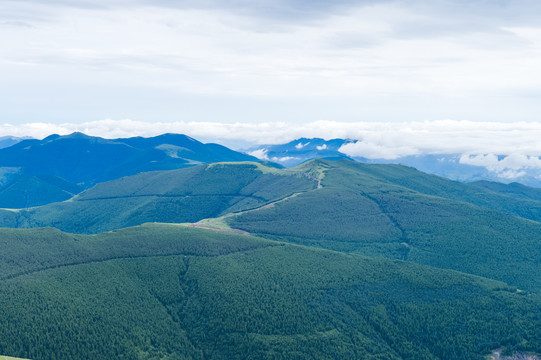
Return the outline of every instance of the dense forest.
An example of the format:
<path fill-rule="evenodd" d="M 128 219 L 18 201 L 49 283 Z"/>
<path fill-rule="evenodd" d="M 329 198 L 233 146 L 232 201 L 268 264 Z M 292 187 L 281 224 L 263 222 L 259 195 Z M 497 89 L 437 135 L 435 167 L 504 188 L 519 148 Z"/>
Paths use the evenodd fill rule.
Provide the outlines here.
<path fill-rule="evenodd" d="M 50 226 L 73 233 L 97 233 L 154 221 L 174 223 L 195 222 L 202 219 L 219 216 L 227 213 L 254 208 L 296 192 L 307 191 L 316 188 L 316 182 L 297 172 L 278 171 L 259 164 L 250 163 L 222 164 L 205 165 L 179 170 L 148 172 L 100 184 L 79 194 L 68 201 L 15 211 L 0 210 L 0 226 L 9 227 L 31 227 Z"/>
<path fill-rule="evenodd" d="M 541 346 L 541 337 L 538 330 L 541 325 L 541 298 L 533 293 L 522 292 L 501 282 L 399 261 L 371 258 L 265 240 L 254 237 L 180 226 L 155 224 L 91 236 L 66 234 L 53 229 L 27 230 L 2 230 L 3 247 L 8 250 L 1 255 L 2 268 L 14 263 L 19 265 L 1 279 L 0 315 L 4 324 L 0 329 L 0 352 L 7 354 L 39 359 L 138 359 L 204 359 L 264 358 L 329 359 L 371 358 L 376 359 L 478 359 L 495 348 L 534 350 Z"/>
<path fill-rule="evenodd" d="M 313 160 L 292 169 L 279 169 L 255 163 L 219 163 L 176 170 L 142 173 L 99 184 L 63 202 L 26 209 L 0 211 L 0 288 L 0 354 L 36 359 L 481 359 L 497 348 L 510 355 L 517 351 L 541 353 L 541 223 L 536 221 L 537 191 L 484 183 L 462 184 L 395 165 L 366 165 L 347 160 Z"/>

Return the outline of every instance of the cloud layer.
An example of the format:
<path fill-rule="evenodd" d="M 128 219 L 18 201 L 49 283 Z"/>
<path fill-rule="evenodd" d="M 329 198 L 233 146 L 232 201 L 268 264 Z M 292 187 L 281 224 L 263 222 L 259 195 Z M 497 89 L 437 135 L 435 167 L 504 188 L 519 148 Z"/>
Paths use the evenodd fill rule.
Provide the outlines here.
<path fill-rule="evenodd" d="M 268 122 L 257 124 L 239 122 L 233 123 L 209 122 L 161 122 L 153 123 L 130 120 L 115 120 L 107 119 L 76 124 L 30 123 L 18 125 L 8 124 L 0 125 L 0 135 L 27 136 L 42 138 L 54 133 L 67 134 L 78 131 L 94 136 L 109 138 L 140 136 L 153 136 L 169 132 L 186 134 L 206 142 L 216 142 L 236 148 L 246 148 L 260 144 L 281 144 L 303 137 L 308 138 L 317 137 L 329 140 L 335 138 L 358 140 L 345 145 L 340 150 L 350 156 L 367 158 L 392 160 L 407 156 L 445 154 L 460 154 L 460 163 L 485 167 L 489 170 L 509 179 L 519 177 L 528 169 L 541 169 L 541 122 L 518 122 L 514 123 L 461 121 L 449 120 L 395 123 L 318 121 L 304 124 L 290 124 L 282 122 Z M 253 154 L 261 158 L 265 158 L 265 152 L 261 150 Z"/>
<path fill-rule="evenodd" d="M 303 122 L 325 119 L 341 121 L 380 120 L 384 121 L 451 118 L 476 120 L 537 121 L 541 108 L 537 100 L 541 92 L 541 3 L 534 1 L 428 1 L 414 0 L 392 1 L 353 0 L 326 1 L 286 0 L 229 1 L 113 0 L 109 1 L 67 0 L 5 0 L 0 2 L 0 118 L 10 122 L 25 122 L 35 119 L 56 122 L 113 117 L 151 121 L 157 119 L 195 121 L 255 122 L 282 119 L 288 122 Z"/>
<path fill-rule="evenodd" d="M 352 122 L 318 121 L 301 124 L 292 124 L 284 122 L 265 122 L 256 124 L 244 122 L 225 123 L 221 122 L 144 122 L 127 119 L 123 120 L 106 119 L 81 123 L 29 123 L 17 125 L 7 124 L 0 125 L 0 135 L 27 136 L 42 138 L 53 133 L 66 134 L 76 131 L 80 131 L 90 135 L 111 138 L 135 136 L 152 136 L 169 132 L 186 134 L 205 141 L 232 142 L 259 144 L 278 144 L 288 142 L 301 137 L 318 137 L 326 139 L 338 138 L 359 140 L 359 142 L 346 145 L 341 149 L 351 155 L 372 158 L 394 159 L 404 156 L 424 154 L 511 154 L 515 153 L 541 157 L 541 122 L 484 122 L 445 120 L 416 122 Z"/>

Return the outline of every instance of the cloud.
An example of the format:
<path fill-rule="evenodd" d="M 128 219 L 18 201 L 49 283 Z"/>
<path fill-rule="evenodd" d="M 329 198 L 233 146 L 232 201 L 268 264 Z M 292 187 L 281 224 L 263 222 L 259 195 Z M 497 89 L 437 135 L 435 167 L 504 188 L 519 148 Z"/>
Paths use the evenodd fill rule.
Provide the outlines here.
<path fill-rule="evenodd" d="M 293 160 L 297 160 L 300 158 L 296 157 L 287 156 L 283 157 L 272 157 L 270 160 L 270 161 L 280 163 L 284 163 Z"/>
<path fill-rule="evenodd" d="M 413 146 L 403 145 L 397 145 L 387 146 L 376 143 L 373 143 L 365 141 L 361 141 L 343 145 L 339 150 L 347 155 L 371 159 L 378 159 L 393 160 L 402 157 L 421 154 L 419 150 Z"/>
<path fill-rule="evenodd" d="M 355 140 L 344 145 L 338 150 L 349 156 L 376 159 L 392 160 L 407 156 L 450 154 L 459 155 L 459 163 L 469 165 L 482 166 L 504 178 L 511 179 L 524 175 L 524 170 L 541 170 L 541 122 L 519 122 L 515 123 L 495 122 L 482 122 L 447 120 L 415 122 L 351 122 L 319 121 L 301 124 L 290 124 L 283 122 L 265 122 L 257 124 L 241 122 L 230 123 L 214 122 L 144 122 L 127 119 L 121 120 L 106 119 L 81 123 L 28 123 L 19 125 L 9 124 L 0 125 L 0 136 L 31 136 L 37 138 L 43 138 L 53 133 L 66 134 L 78 131 L 94 136 L 113 138 L 140 136 L 154 136 L 169 132 L 186 134 L 204 142 L 216 142 L 239 149 L 259 144 L 282 144 L 301 138 L 322 138 L 328 140 L 338 138 Z M 286 161 L 283 159 L 269 158 L 265 149 L 258 149 L 249 153 L 261 159 L 273 161 Z M 320 146 L 317 150 L 323 150 L 325 146 Z"/>
<path fill-rule="evenodd" d="M 413 122 L 353 122 L 319 121 L 296 124 L 281 122 L 264 122 L 255 124 L 246 122 L 146 122 L 127 119 L 121 120 L 106 119 L 79 123 L 64 123 L 60 124 L 39 122 L 20 124 L 0 124 L 0 136 L 30 136 L 42 138 L 53 133 L 64 134 L 79 131 L 95 136 L 110 138 L 137 136 L 153 136 L 168 132 L 183 133 L 199 139 L 205 139 L 211 141 L 240 141 L 253 144 L 280 144 L 304 137 L 330 139 L 339 138 L 359 141 L 344 145 L 340 150 L 349 155 L 373 158 L 395 158 L 403 156 L 421 154 L 495 154 L 504 155 L 519 154 L 533 156 L 541 156 L 541 122 L 484 122 L 445 120 Z M 523 162 L 524 158 L 513 158 L 508 159 L 509 165 L 514 161 Z M 537 166 L 535 160 L 529 159 L 531 166 Z M 469 160 L 464 161 L 475 161 L 476 157 Z"/>
<path fill-rule="evenodd" d="M 350 126 L 347 133 L 350 138 L 363 141 L 344 145 L 340 150 L 352 156 L 361 156 L 371 158 L 383 158 L 390 159 L 404 156 L 422 154 L 509 154 L 516 153 L 537 156 L 541 155 L 541 142 L 534 140 L 541 137 L 541 122 L 518 122 L 514 123 L 496 122 L 483 122 L 444 120 L 433 121 L 390 123 L 355 123 Z"/>
<path fill-rule="evenodd" d="M 336 0 L 332 1 L 318 0 L 309 1 L 301 0 L 220 0 L 109 0 L 50 0 L 46 2 L 50 7 L 63 8 L 96 9 L 104 9 L 108 10 L 129 8 L 148 7 L 182 10 L 196 9 L 201 10 L 217 9 L 257 17 L 261 19 L 267 19 L 295 22 L 328 16 L 338 10 L 351 7 L 364 6 L 383 2 L 379 0 Z M 20 3 L 34 4 L 42 4 L 41 0 L 16 0 Z"/>
<path fill-rule="evenodd" d="M 400 97 L 416 95 L 421 99 L 431 94 L 454 98 L 506 95 L 518 90 L 539 93 L 539 65 L 538 36 L 519 30 L 524 27 L 536 30 L 534 5 L 520 1 L 498 6 L 485 2 L 473 2 L 466 8 L 441 1 L 428 5 L 418 1 L 304 1 L 298 0 L 262 1 L 97 1 L 4 1 L 0 6 L 0 22 L 29 24 L 35 28 L 7 30 L 0 50 L 3 65 L 0 70 L 6 89 L 16 85 L 32 65 L 31 85 L 48 89 L 52 84 L 87 85 L 87 92 L 96 91 L 121 83 L 149 88 L 148 92 L 172 88 L 176 93 L 263 96 L 328 96 L 351 97 L 351 102 L 376 94 L 396 102 Z M 309 21 L 298 20 L 302 14 L 312 14 Z M 82 93 L 80 97 L 95 98 L 94 93 Z M 261 17 L 269 18 L 266 25 L 261 23 Z M 7 77 L 11 72 L 19 76 Z"/>
<path fill-rule="evenodd" d="M 319 151 L 327 149 L 327 144 L 324 144 L 320 146 L 316 146 L 317 150 Z"/>
<path fill-rule="evenodd" d="M 12 21 L 8 20 L 6 21 L 2 21 L 0 22 L 0 26 L 8 26 L 19 27 L 34 28 L 34 26 L 30 25 L 30 24 L 23 21 Z"/>
<path fill-rule="evenodd" d="M 273 157 L 269 158 L 267 154 L 269 152 L 265 149 L 258 149 L 256 150 L 247 152 L 248 154 L 257 158 L 261 160 L 270 161 L 280 163 L 289 162 L 287 161 L 299 159 L 296 157 L 287 156 L 283 157 Z"/>
<path fill-rule="evenodd" d="M 490 171 L 496 173 L 500 177 L 504 179 L 515 179 L 527 174 L 526 170 L 541 170 L 541 159 L 537 156 L 533 156 L 517 153 L 512 153 L 505 156 L 500 156 L 493 154 L 479 154 L 477 155 L 465 154 L 461 156 L 459 162 L 465 164 L 485 167 Z"/>
<path fill-rule="evenodd" d="M 268 151 L 265 149 L 255 149 L 257 150 L 249 151 L 248 154 L 262 160 L 269 160 L 269 156 L 268 158 L 267 153 Z"/>

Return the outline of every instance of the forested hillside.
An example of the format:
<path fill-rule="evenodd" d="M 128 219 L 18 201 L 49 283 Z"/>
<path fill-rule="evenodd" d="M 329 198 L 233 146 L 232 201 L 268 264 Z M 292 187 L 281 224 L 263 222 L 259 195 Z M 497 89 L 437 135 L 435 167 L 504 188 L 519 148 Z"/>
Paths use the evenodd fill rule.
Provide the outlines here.
<path fill-rule="evenodd" d="M 504 281 L 523 289 L 541 289 L 541 276 L 531 276 L 541 273 L 541 223 L 516 216 L 522 212 L 535 219 L 537 199 L 524 199 L 474 185 L 464 184 L 425 174 L 408 167 L 396 165 L 368 165 L 346 160 L 314 160 L 293 169 L 281 170 L 254 163 L 220 163 L 170 171 L 144 173 L 100 184 L 65 202 L 16 211 L 0 211 L 0 225 L 8 227 L 31 227 L 50 226 L 74 233 L 96 233 L 149 222 L 194 223 L 206 219 L 225 216 L 219 224 L 274 239 L 335 250 L 411 261 L 422 264 L 463 271 Z"/>
<path fill-rule="evenodd" d="M 13 209 L 32 207 L 48 204 L 53 202 L 64 201 L 69 199 L 83 190 L 83 187 L 66 181 L 58 177 L 51 175 L 16 175 L 8 177 L 0 187 L 0 207 L 5 208 L 15 208 Z"/>
<path fill-rule="evenodd" d="M 541 347 L 539 295 L 520 293 L 505 284 L 452 271 L 446 271 L 399 261 L 391 261 L 285 244 L 253 237 L 179 226 L 153 224 L 91 236 L 66 234 L 53 229 L 0 230 L 3 251 L 0 256 L 1 278 L 0 316 L 4 324 L 0 329 L 0 353 L 38 359 L 109 359 L 113 358 L 222 359 L 248 358 L 303 359 L 341 359 L 362 358 L 385 359 L 479 359 L 494 348 L 533 350 Z"/>
<path fill-rule="evenodd" d="M 536 222 L 457 200 L 452 198 L 465 198 L 464 193 L 472 192 L 469 186 L 420 173 L 411 168 L 395 165 L 367 165 L 345 160 L 336 161 L 318 160 L 304 164 L 298 169 L 322 177 L 321 188 L 298 196 L 259 211 L 240 214 L 227 219 L 229 226 L 274 239 L 321 247 L 334 250 L 413 261 L 417 263 L 458 270 L 505 281 L 519 287 L 541 289 L 541 224 Z M 508 199 L 495 193 L 487 193 L 494 199 L 499 199 L 502 204 Z M 436 185 L 441 187 L 440 196 L 433 196 Z M 437 181 L 433 187 L 429 187 L 431 178 Z M 472 202 L 476 202 L 483 197 L 478 195 Z M 437 182 L 448 183 L 446 188 Z M 463 193 L 457 192 L 461 186 Z"/>
<path fill-rule="evenodd" d="M 0 211 L 1 226 L 21 229 L 0 229 L 0 320 L 0 354 L 39 359 L 370 359 L 482 359 L 493 350 L 541 352 L 541 224 L 533 219 L 537 217 L 535 189 L 487 184 L 461 184 L 398 165 L 366 165 L 347 160 L 313 160 L 292 169 L 278 169 L 257 163 L 216 163 L 175 170 L 147 172 L 99 184 L 64 202 L 24 209 Z"/>
<path fill-rule="evenodd" d="M 298 192 L 303 192 L 316 188 L 317 181 L 309 178 L 301 173 L 275 169 L 254 163 L 220 163 L 170 171 L 144 173 L 100 184 L 82 193 L 70 201 L 17 211 L 0 211 L 0 225 L 8 227 L 29 227 L 50 226 L 74 233 L 96 233 L 141 224 L 145 222 L 168 222 L 172 223 L 195 222 L 204 218 L 215 217 L 226 213 L 253 208 Z"/>

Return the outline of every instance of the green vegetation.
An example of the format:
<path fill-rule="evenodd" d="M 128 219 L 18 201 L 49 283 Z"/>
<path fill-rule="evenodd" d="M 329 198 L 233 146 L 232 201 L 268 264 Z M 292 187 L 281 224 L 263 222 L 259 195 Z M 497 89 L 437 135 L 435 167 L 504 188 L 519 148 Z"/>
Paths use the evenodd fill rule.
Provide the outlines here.
<path fill-rule="evenodd" d="M 75 233 L 96 233 L 141 224 L 147 222 L 163 222 L 174 223 L 195 222 L 201 219 L 220 216 L 224 214 L 254 208 L 297 192 L 307 191 L 316 188 L 316 182 L 296 172 L 283 171 L 269 168 L 262 172 L 266 168 L 262 164 L 248 163 L 218 163 L 211 166 L 205 165 L 178 170 L 143 173 L 100 184 L 78 195 L 70 201 L 14 212 L 0 211 L 0 226 L 21 228 L 48 226 Z"/>
<path fill-rule="evenodd" d="M 222 162 L 212 163 L 207 166 L 210 168 L 216 166 L 220 167 L 224 166 L 235 165 L 243 165 L 254 166 L 261 172 L 265 174 L 282 175 L 287 175 L 287 172 L 283 171 L 281 168 L 273 166 L 268 166 L 262 163 L 259 163 L 247 161 L 240 161 L 238 162 Z"/>
<path fill-rule="evenodd" d="M 529 187 L 518 183 L 503 184 L 501 183 L 486 181 L 478 181 L 469 184 L 479 187 L 510 196 L 520 199 L 526 199 L 538 201 L 541 201 L 541 189 Z"/>
<path fill-rule="evenodd" d="M 333 163 L 333 168 L 340 168 L 339 172 L 331 171 L 331 177 L 335 172 L 334 183 L 339 176 L 343 182 L 344 173 L 353 177 L 346 181 L 347 186 L 360 185 L 369 187 L 379 183 L 373 191 L 383 190 L 388 187 L 383 184 L 398 186 L 423 194 L 436 196 L 451 200 L 466 202 L 471 204 L 537 221 L 541 221 L 541 196 L 525 198 L 519 198 L 515 196 L 511 196 L 511 192 L 495 187 L 481 187 L 475 184 L 466 184 L 444 178 L 439 176 L 427 174 L 407 166 L 388 164 L 364 164 L 352 161 L 343 160 Z M 530 194 L 538 194 L 540 190 L 522 186 L 523 191 Z"/>
<path fill-rule="evenodd" d="M 503 213 L 505 207 L 518 214 L 525 208 L 533 216 L 536 208 L 530 204 L 537 201 L 531 195 L 526 199 L 511 196 L 498 189 L 483 189 L 477 186 L 450 181 L 436 176 L 424 174 L 411 168 L 397 165 L 368 165 L 346 160 L 313 160 L 294 169 L 280 170 L 253 163 L 220 163 L 177 170 L 143 173 L 100 184 L 65 202 L 17 211 L 0 211 L 1 226 L 22 228 L 48 226 L 75 233 L 94 233 L 132 226 L 147 222 L 192 223 L 201 221 L 201 225 L 238 229 L 272 239 L 340 251 L 412 261 L 421 264 L 458 270 L 503 281 L 523 289 L 541 289 L 541 277 L 530 275 L 541 273 L 541 224 Z"/>
<path fill-rule="evenodd" d="M 0 208 L 23 208 L 37 206 L 67 200 L 83 190 L 83 188 L 75 184 L 63 180 L 55 176 L 43 175 L 36 176 L 22 175 L 12 179 L 0 187 Z"/>
<path fill-rule="evenodd" d="M 482 359 L 493 350 L 541 352 L 541 225 L 538 221 L 541 200 L 534 189 L 513 185 L 461 184 L 398 165 L 367 165 L 349 161 L 313 160 L 293 169 L 281 170 L 254 163 L 219 163 L 176 170 L 143 173 L 96 185 L 65 202 L 25 209 L 0 211 L 0 225 L 19 229 L 0 228 L 0 353 L 39 359 Z M 173 159 L 185 150 L 177 146 L 160 147 Z M 192 226 L 196 221 L 198 226 L 216 227 L 227 231 L 208 230 Z M 232 231 L 246 231 L 252 235 L 238 235 Z"/>
<path fill-rule="evenodd" d="M 287 244 L 246 236 L 173 225 L 148 224 L 143 226 L 95 235 L 71 235 L 54 229 L 0 230 L 4 251 L 0 256 L 4 276 L 0 281 L 0 320 L 0 353 L 39 359 L 324 359 L 368 358 L 373 359 L 480 359 L 494 348 L 540 350 L 541 300 L 538 295 L 521 293 L 502 283 L 457 272 L 421 266 L 405 262 L 371 258 Z M 6 274 L 11 264 L 15 269 Z"/>
<path fill-rule="evenodd" d="M 146 224 L 141 226 L 103 233 L 98 235 L 81 235 L 65 233 L 53 228 L 23 229 L 0 229 L 0 243 L 3 250 L 0 256 L 0 279 L 7 279 L 42 269 L 54 268 L 69 265 L 75 265 L 92 261 L 102 261 L 127 257 L 164 256 L 183 254 L 184 255 L 213 256 L 251 249 L 262 246 L 267 246 L 271 242 L 249 237 L 233 236 L 227 233 L 207 231 L 200 232 L 196 229 L 179 225 L 165 224 Z M 186 235 L 181 241 L 177 238 L 181 235 Z M 189 234 L 198 234 L 196 237 Z"/>
<path fill-rule="evenodd" d="M 462 271 L 501 280 L 525 289 L 541 289 L 541 263 L 541 224 L 463 202 L 449 199 L 451 191 L 446 189 L 447 198 L 424 194 L 412 188 L 421 188 L 427 192 L 429 180 L 437 177 L 427 175 L 423 187 L 415 177 L 420 173 L 410 168 L 396 165 L 366 165 L 349 161 L 334 161 L 319 160 L 313 165 L 320 169 L 323 163 L 327 168 L 322 183 L 323 188 L 303 194 L 272 207 L 227 218 L 229 226 L 272 239 L 316 246 L 339 251 L 355 252 L 371 256 L 380 256 Z M 467 185 L 446 181 L 457 187 Z M 412 189 L 404 186 L 407 179 Z"/>

